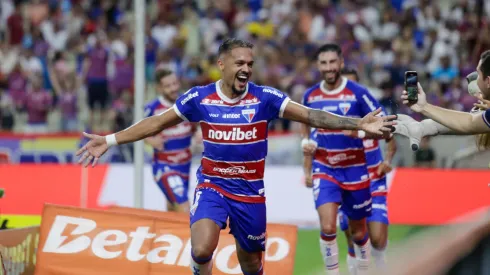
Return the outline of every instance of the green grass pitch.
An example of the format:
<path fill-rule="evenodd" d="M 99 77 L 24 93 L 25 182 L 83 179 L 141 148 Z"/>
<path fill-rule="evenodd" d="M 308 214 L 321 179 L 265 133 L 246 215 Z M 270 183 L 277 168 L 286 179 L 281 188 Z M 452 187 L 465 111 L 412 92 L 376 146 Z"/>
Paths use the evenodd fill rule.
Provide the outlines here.
<path fill-rule="evenodd" d="M 324 274 L 323 261 L 320 254 L 319 245 L 319 229 L 300 229 L 298 232 L 298 238 L 295 261 L 294 275 L 309 275 Z M 422 227 L 415 226 L 395 225 L 390 225 L 388 234 L 389 244 L 392 245 L 403 240 L 410 235 L 422 229 Z M 345 263 L 347 250 L 347 245 L 344 234 L 340 230 L 338 231 L 339 261 L 341 274 L 348 274 L 347 268 Z M 389 246 L 388 247 L 388 254 L 389 252 Z"/>

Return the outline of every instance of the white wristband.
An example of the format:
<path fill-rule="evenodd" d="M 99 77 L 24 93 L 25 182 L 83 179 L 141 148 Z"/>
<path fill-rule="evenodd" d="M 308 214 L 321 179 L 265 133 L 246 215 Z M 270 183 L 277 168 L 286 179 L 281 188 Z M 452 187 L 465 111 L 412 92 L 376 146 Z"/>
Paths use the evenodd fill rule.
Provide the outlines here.
<path fill-rule="evenodd" d="M 118 145 L 115 135 L 116 134 L 105 135 L 107 145 L 110 147 L 114 145 Z"/>
<path fill-rule="evenodd" d="M 310 140 L 306 138 L 303 138 L 301 142 L 301 147 L 303 147 L 308 144 L 309 144 Z"/>
<path fill-rule="evenodd" d="M 318 146 L 317 142 L 311 139 L 303 138 L 301 142 L 301 146 L 302 148 L 306 145 L 310 144 L 314 146 L 316 147 L 314 148 L 318 147 Z"/>
<path fill-rule="evenodd" d="M 366 136 L 366 132 L 362 130 L 358 130 L 358 138 L 362 139 Z"/>

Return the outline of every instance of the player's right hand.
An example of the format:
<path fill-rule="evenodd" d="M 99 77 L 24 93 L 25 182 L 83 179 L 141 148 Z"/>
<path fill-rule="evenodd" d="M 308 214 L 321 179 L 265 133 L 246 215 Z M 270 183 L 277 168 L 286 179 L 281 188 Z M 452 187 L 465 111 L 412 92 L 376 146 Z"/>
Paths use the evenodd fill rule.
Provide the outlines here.
<path fill-rule="evenodd" d="M 423 136 L 423 126 L 421 122 L 419 122 L 408 115 L 398 114 L 398 118 L 397 123 L 394 127 L 395 129 L 394 133 L 407 137 L 409 140 L 411 148 L 414 151 L 418 150 L 420 142 Z"/>
<path fill-rule="evenodd" d="M 79 163 L 86 167 L 92 162 L 92 167 L 94 167 L 101 156 L 107 151 L 109 147 L 104 136 L 94 135 L 96 134 L 90 134 L 83 132 L 84 137 L 91 139 L 85 145 L 76 152 L 76 156 L 81 156 L 78 162 Z"/>
<path fill-rule="evenodd" d="M 305 184 L 307 188 L 312 188 L 313 186 L 312 176 L 311 174 L 307 175 L 309 174 L 305 175 Z"/>
<path fill-rule="evenodd" d="M 427 104 L 426 95 L 420 83 L 417 83 L 418 87 L 418 98 L 417 102 L 413 103 L 409 102 L 408 99 L 408 93 L 405 89 L 402 93 L 401 99 L 402 99 L 403 104 L 404 104 L 410 107 L 410 109 L 414 111 L 419 113 L 422 112 Z"/>
<path fill-rule="evenodd" d="M 318 145 L 317 144 L 315 141 L 308 139 L 304 139 L 302 142 L 302 149 L 304 156 L 312 156 L 314 155 Z"/>

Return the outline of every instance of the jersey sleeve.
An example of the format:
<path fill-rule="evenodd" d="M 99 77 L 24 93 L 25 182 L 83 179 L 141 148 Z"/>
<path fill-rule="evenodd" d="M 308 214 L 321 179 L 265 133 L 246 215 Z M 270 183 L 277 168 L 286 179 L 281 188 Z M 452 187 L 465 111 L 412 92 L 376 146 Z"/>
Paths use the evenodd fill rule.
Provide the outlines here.
<path fill-rule="evenodd" d="M 192 88 L 179 97 L 173 107 L 178 116 L 182 119 L 186 121 L 193 122 L 198 122 L 201 120 L 201 116 L 199 106 L 199 92 L 196 88 Z"/>
<path fill-rule="evenodd" d="M 486 125 L 490 128 L 490 109 L 489 109 L 484 112 L 482 114 L 483 119 Z"/>
<path fill-rule="evenodd" d="M 385 117 L 386 113 L 384 109 L 378 101 L 371 95 L 367 89 L 359 89 L 359 94 L 357 94 L 361 97 L 357 99 L 360 104 L 361 116 L 364 116 L 373 111 L 381 107 L 382 109 L 381 115 Z"/>
<path fill-rule="evenodd" d="M 272 120 L 283 117 L 283 114 L 287 104 L 290 100 L 290 99 L 287 95 L 280 91 L 276 89 L 269 87 L 264 87 L 263 91 L 265 95 L 267 103 L 267 109 L 269 113 L 269 119 Z"/>

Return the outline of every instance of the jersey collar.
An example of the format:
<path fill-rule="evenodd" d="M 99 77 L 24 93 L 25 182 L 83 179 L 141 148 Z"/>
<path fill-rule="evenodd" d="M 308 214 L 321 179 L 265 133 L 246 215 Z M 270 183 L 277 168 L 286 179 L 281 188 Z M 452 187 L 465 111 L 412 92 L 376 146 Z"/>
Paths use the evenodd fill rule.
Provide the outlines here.
<path fill-rule="evenodd" d="M 222 100 L 227 103 L 232 104 L 234 104 L 238 102 L 246 96 L 248 92 L 249 88 L 249 83 L 247 83 L 246 89 L 244 93 L 241 96 L 231 99 L 225 95 L 224 95 L 222 91 L 221 92 L 220 84 L 222 80 L 221 79 L 217 81 L 215 85 L 216 85 L 216 89 L 217 93 L 221 100 Z"/>
<path fill-rule="evenodd" d="M 340 85 L 340 86 L 333 90 L 329 90 L 325 88 L 324 84 L 325 80 L 322 80 L 320 83 L 320 89 L 326 94 L 330 95 L 334 95 L 339 93 L 343 90 L 345 89 L 347 82 L 347 78 L 343 77 L 341 77 L 342 81 Z"/>

